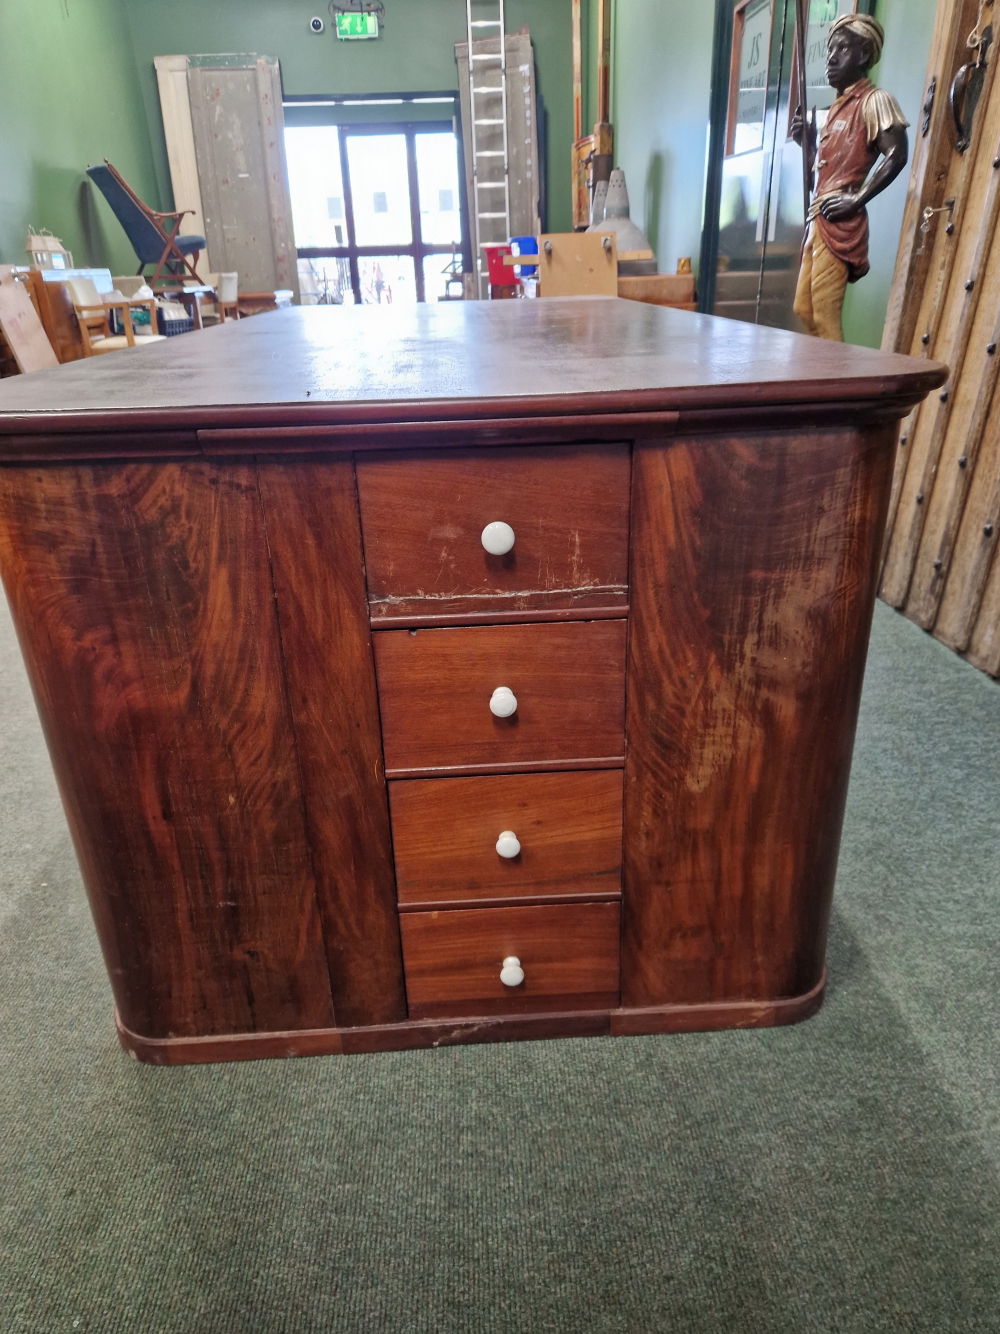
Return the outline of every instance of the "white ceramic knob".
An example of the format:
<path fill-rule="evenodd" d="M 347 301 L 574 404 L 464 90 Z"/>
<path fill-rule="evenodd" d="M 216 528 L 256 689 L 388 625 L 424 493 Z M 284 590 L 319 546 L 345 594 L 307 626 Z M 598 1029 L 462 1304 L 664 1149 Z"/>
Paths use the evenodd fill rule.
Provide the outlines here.
<path fill-rule="evenodd" d="M 513 955 L 504 959 L 500 975 L 501 982 L 508 987 L 517 987 L 524 981 L 524 973 L 518 958 Z"/>
<path fill-rule="evenodd" d="M 517 710 L 517 699 L 511 690 L 502 685 L 494 690 L 489 703 L 490 710 L 496 716 L 502 718 L 511 717 Z"/>
<path fill-rule="evenodd" d="M 505 858 L 515 858 L 520 852 L 521 846 L 514 832 L 507 830 L 501 832 L 496 843 L 496 850 L 499 855 Z"/>
<path fill-rule="evenodd" d="M 495 555 L 503 555 L 507 553 L 513 548 L 515 541 L 515 532 L 507 523 L 500 521 L 495 521 L 486 525 L 481 534 L 482 545 L 488 553 Z"/>

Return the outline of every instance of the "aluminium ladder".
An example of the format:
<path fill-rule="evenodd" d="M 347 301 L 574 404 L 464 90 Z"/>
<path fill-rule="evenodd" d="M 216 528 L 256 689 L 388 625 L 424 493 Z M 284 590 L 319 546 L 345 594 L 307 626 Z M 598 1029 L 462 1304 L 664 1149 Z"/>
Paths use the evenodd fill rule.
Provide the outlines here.
<path fill-rule="evenodd" d="M 467 0 L 468 66 L 472 128 L 471 145 L 473 198 L 470 202 L 473 217 L 474 269 L 477 276 L 477 295 L 481 300 L 488 296 L 488 278 L 483 251 L 484 243 L 509 241 L 510 232 L 510 204 L 508 148 L 507 77 L 504 0 L 488 0 L 497 18 L 473 19 L 473 0 Z M 483 50 L 487 43 L 480 39 L 478 52 L 473 45 L 474 33 L 483 29 L 495 31 L 498 51 Z M 483 0 L 476 0 L 478 13 L 484 8 Z M 498 72 L 500 82 L 492 83 L 492 76 Z M 481 34 L 490 41 L 490 33 Z"/>

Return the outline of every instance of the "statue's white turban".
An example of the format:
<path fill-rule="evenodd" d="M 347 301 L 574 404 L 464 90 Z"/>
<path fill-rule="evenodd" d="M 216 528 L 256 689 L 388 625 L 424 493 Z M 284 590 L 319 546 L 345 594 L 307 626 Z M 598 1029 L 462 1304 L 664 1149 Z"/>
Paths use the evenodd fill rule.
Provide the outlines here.
<path fill-rule="evenodd" d="M 873 65 L 878 63 L 882 53 L 885 35 L 881 25 L 875 18 L 865 15 L 843 15 L 834 22 L 828 35 L 828 42 L 839 31 L 846 30 L 869 41 L 872 45 L 874 53 Z"/>

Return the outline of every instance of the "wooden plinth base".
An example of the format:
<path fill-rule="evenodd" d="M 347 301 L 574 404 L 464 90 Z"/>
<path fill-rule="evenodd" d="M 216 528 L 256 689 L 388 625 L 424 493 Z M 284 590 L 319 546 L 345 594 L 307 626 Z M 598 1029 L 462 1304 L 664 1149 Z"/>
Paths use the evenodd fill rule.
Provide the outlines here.
<path fill-rule="evenodd" d="M 218 1035 L 203 1037 L 147 1038 L 129 1031 L 115 1012 L 115 1023 L 122 1048 L 134 1058 L 157 1066 L 282 1057 L 361 1053 L 489 1042 L 592 1036 L 629 1036 L 789 1025 L 811 1017 L 821 1006 L 827 981 L 825 965 L 819 981 L 810 991 L 794 997 L 771 1000 L 728 1001 L 642 1009 L 561 1013 L 532 1016 L 488 1017 L 457 1020 L 425 1020 L 382 1026 Z"/>

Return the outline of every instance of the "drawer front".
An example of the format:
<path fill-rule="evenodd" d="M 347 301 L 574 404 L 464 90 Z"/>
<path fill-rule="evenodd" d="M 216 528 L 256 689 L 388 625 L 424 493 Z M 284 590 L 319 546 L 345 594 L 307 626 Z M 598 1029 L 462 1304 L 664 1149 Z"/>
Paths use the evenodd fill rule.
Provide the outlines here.
<path fill-rule="evenodd" d="M 582 446 L 380 453 L 357 456 L 356 470 L 372 619 L 400 622 L 466 614 L 470 619 L 512 619 L 525 610 L 585 612 L 586 608 L 624 609 L 627 583 L 630 452 L 628 445 Z M 504 554 L 492 554 L 483 546 L 483 529 L 497 521 L 513 529 L 513 547 Z"/>
<path fill-rule="evenodd" d="M 626 621 L 602 621 L 380 632 L 373 635 L 387 777 L 536 769 L 609 767 L 623 763 Z M 500 718 L 490 709 L 496 691 L 507 689 L 516 698 L 516 712 Z"/>
<path fill-rule="evenodd" d="M 595 904 L 496 908 L 402 914 L 400 919 L 409 1014 L 411 1018 L 570 1009 L 596 1009 L 616 1007 L 619 987 L 619 906 L 616 902 Z M 507 958 L 517 959 L 525 977 L 513 988 L 501 982 L 501 971 Z"/>
<path fill-rule="evenodd" d="M 621 770 L 398 781 L 389 784 L 391 820 L 399 907 L 511 899 L 620 894 L 623 784 Z M 513 833 L 516 844 L 506 837 L 497 848 L 501 833 Z"/>

